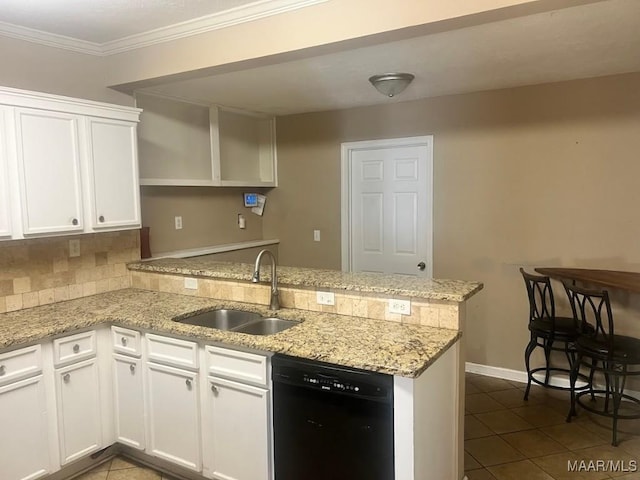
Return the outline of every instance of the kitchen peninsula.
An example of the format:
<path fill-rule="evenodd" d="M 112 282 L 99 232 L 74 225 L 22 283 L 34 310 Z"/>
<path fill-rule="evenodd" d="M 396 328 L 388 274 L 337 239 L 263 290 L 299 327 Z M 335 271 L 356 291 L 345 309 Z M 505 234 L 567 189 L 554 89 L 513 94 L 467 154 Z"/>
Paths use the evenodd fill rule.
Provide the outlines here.
<path fill-rule="evenodd" d="M 274 335 L 260 336 L 187 325 L 172 320 L 198 312 L 220 308 L 234 308 L 270 316 L 268 274 L 260 284 L 250 283 L 253 265 L 218 263 L 207 257 L 185 259 L 167 259 L 130 264 L 131 288 L 1 315 L 0 360 L 22 350 L 41 346 L 42 375 L 60 374 L 60 384 L 69 382 L 65 369 L 46 367 L 48 357 L 56 358 L 69 344 L 68 357 L 85 352 L 81 339 L 63 340 L 95 331 L 98 375 L 101 434 L 88 450 L 68 462 L 63 454 L 48 470 L 68 472 L 87 459 L 89 454 L 119 442 L 128 454 L 189 478 L 220 478 L 218 459 L 210 458 L 216 440 L 207 428 L 211 421 L 208 404 L 204 400 L 216 365 L 208 358 L 262 359 L 262 390 L 268 394 L 269 355 L 278 353 L 394 375 L 395 480 L 409 480 L 463 477 L 462 433 L 464 409 L 462 336 L 466 300 L 483 288 L 476 282 L 410 279 L 399 277 L 279 267 L 281 306 L 277 317 L 302 321 L 299 325 Z M 141 439 L 136 445 L 123 433 L 117 416 L 132 405 L 120 405 L 117 380 L 119 360 L 126 362 L 126 372 L 132 374 L 143 365 L 148 379 L 144 392 L 148 403 L 140 406 L 149 422 L 154 420 L 153 408 L 160 408 L 152 398 L 162 373 L 177 373 L 176 364 L 166 367 L 155 364 L 157 358 L 169 357 L 165 348 L 194 348 L 193 365 L 179 365 L 192 376 L 181 380 L 197 398 L 199 389 L 203 401 L 196 418 L 197 444 L 193 459 L 170 455 L 155 445 L 153 426 L 141 426 Z M 410 316 L 388 312 L 388 299 L 411 300 Z M 50 456 L 62 449 L 62 433 L 55 437 L 56 420 L 48 423 Z M 335 305 L 317 305 L 316 291 L 334 293 Z M 59 384 L 45 379 L 44 387 L 59 388 Z M 56 399 L 48 399 L 47 406 L 55 410 Z"/>

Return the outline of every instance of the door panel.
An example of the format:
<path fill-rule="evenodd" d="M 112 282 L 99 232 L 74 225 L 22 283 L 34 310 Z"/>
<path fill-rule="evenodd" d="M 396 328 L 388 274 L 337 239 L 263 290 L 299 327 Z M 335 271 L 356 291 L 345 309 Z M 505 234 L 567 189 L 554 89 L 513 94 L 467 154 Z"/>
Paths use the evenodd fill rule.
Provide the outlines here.
<path fill-rule="evenodd" d="M 378 147 L 375 142 L 359 142 L 348 144 L 348 196 L 350 225 L 347 235 L 349 246 L 350 270 L 372 272 L 403 274 L 415 276 L 431 276 L 432 226 L 432 146 L 431 137 L 422 137 L 418 139 L 403 139 L 381 141 Z M 423 272 L 417 268 L 422 261 L 428 266 Z"/>
<path fill-rule="evenodd" d="M 418 195 L 414 192 L 410 193 L 398 193 L 394 195 L 393 210 L 394 217 L 393 221 L 394 231 L 392 237 L 394 240 L 394 248 L 393 253 L 396 255 L 418 255 L 417 242 L 417 233 L 419 228 L 418 221 Z"/>
<path fill-rule="evenodd" d="M 82 193 L 80 183 L 80 158 L 78 134 L 79 129 L 77 116 L 54 112 L 24 109 L 18 109 L 16 113 L 19 173 L 23 190 L 23 226 L 25 234 L 40 234 L 53 232 L 82 231 Z"/>

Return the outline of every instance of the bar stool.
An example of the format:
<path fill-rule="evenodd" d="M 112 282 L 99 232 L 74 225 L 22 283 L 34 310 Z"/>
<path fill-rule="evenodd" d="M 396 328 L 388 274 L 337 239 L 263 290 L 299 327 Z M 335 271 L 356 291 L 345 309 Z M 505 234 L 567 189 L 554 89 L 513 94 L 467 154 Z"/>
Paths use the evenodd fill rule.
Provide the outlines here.
<path fill-rule="evenodd" d="M 640 419 L 640 400 L 624 393 L 627 377 L 640 375 L 640 339 L 615 334 L 613 318 L 607 290 L 589 290 L 565 283 L 564 285 L 576 320 L 581 322 L 594 321 L 596 331 L 582 334 L 578 337 L 575 344 L 577 358 L 573 366 L 571 377 L 571 405 L 567 419 L 568 423 L 576 414 L 576 403 L 589 412 L 612 418 L 612 446 L 618 446 L 617 425 L 619 419 Z M 576 392 L 574 387 L 579 374 L 581 364 L 591 369 L 591 388 L 590 392 Z M 604 397 L 604 403 L 600 408 L 595 405 L 588 405 L 580 400 L 584 395 L 591 392 L 592 396 Z M 599 372 L 604 376 L 605 388 L 593 388 L 593 371 Z M 621 413 L 623 403 L 630 408 L 630 413 Z"/>
<path fill-rule="evenodd" d="M 573 346 L 583 327 L 572 317 L 556 317 L 554 297 L 549 277 L 530 274 L 519 268 L 526 286 L 530 308 L 528 328 L 530 332 L 530 340 L 525 350 L 525 363 L 528 379 L 524 399 L 527 400 L 532 382 L 548 388 L 563 390 L 570 390 L 571 387 L 550 384 L 550 377 L 552 373 L 559 373 L 570 376 L 575 359 L 575 351 Z M 537 346 L 544 348 L 545 366 L 530 369 L 530 356 Z M 568 361 L 568 367 L 552 367 L 550 359 L 552 351 L 563 351 Z M 538 372 L 544 372 L 544 381 L 539 380 L 532 375 Z M 579 387 L 578 390 L 588 387 L 585 377 L 585 386 Z M 586 325 L 585 327 L 593 331 L 592 327 Z"/>

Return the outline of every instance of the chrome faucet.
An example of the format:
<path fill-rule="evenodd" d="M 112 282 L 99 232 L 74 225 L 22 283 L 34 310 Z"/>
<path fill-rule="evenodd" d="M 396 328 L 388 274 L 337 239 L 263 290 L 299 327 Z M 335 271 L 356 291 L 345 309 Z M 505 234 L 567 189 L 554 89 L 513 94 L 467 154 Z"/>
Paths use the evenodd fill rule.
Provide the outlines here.
<path fill-rule="evenodd" d="M 258 283 L 260 280 L 260 266 L 263 255 L 267 254 L 271 259 L 271 292 L 269 309 L 273 310 L 277 310 L 280 308 L 279 301 L 279 296 L 277 288 L 277 282 L 276 259 L 271 251 L 264 249 L 258 253 L 255 263 L 254 272 L 252 278 L 252 283 Z"/>

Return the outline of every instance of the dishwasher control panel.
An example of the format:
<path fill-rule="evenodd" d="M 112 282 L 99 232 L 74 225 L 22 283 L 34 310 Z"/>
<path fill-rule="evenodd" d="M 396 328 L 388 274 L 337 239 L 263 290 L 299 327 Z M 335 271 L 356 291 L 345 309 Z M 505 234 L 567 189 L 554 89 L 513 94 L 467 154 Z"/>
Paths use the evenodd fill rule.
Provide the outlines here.
<path fill-rule="evenodd" d="M 328 392 L 340 393 L 348 395 L 382 400 L 392 398 L 393 384 L 393 376 L 357 369 L 318 362 L 297 359 L 289 362 L 287 357 L 279 356 L 279 360 L 273 363 L 272 375 L 273 381 Z"/>

